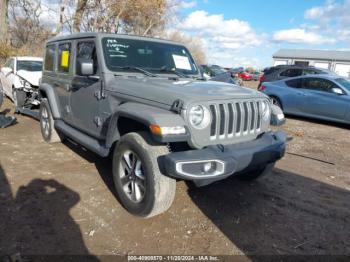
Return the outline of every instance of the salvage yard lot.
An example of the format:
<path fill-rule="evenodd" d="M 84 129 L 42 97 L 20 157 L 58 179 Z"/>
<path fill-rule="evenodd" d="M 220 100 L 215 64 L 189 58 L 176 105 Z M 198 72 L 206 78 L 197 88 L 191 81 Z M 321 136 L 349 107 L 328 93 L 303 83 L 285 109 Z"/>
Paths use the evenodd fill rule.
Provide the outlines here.
<path fill-rule="evenodd" d="M 145 220 L 134 217 L 125 211 L 115 198 L 109 162 L 70 143 L 47 145 L 41 138 L 39 123 L 28 117 L 18 115 L 18 124 L 0 131 L 0 254 L 92 254 L 96 255 L 113 254 L 241 254 L 247 255 L 272 254 L 350 254 L 350 143 L 348 126 L 288 117 L 287 123 L 283 128 L 293 140 L 289 142 L 286 156 L 277 164 L 274 172 L 252 183 L 244 183 L 232 178 L 203 188 L 196 188 L 184 182 L 178 182 L 175 202 L 169 211 L 152 219 Z M 7 101 L 1 110 L 12 107 L 11 102 Z"/>

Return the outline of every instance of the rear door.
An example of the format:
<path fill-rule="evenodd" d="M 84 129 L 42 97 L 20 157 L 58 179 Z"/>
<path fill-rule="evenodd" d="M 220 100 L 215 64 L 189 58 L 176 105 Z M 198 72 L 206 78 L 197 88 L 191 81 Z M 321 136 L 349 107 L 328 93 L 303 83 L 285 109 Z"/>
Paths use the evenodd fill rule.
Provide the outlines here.
<path fill-rule="evenodd" d="M 340 120 L 344 120 L 347 108 L 348 100 L 344 96 L 336 94 L 332 92 L 332 88 L 336 87 L 341 88 L 335 84 L 335 83 L 329 80 L 321 78 L 313 77 L 303 79 L 302 90 L 305 94 L 306 100 L 307 102 L 303 104 L 302 110 L 307 114 L 317 116 L 335 119 Z"/>

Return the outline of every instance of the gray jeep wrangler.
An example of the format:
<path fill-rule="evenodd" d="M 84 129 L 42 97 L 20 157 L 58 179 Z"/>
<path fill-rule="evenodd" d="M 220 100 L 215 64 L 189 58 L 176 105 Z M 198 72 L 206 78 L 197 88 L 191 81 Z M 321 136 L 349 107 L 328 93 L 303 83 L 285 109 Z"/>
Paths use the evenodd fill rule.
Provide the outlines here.
<path fill-rule="evenodd" d="M 130 213 L 144 217 L 150 217 L 162 213 L 170 207 L 175 195 L 176 179 L 193 181 L 197 186 L 203 186 L 233 175 L 246 180 L 254 179 L 269 171 L 285 152 L 286 136 L 282 131 L 272 132 L 269 125 L 278 125 L 284 122 L 283 113 L 276 107 L 272 105 L 268 97 L 257 91 L 220 82 L 206 81 L 199 72 L 198 68 L 187 48 L 181 44 L 163 40 L 124 35 L 93 33 L 81 33 L 52 39 L 47 42 L 42 81 L 39 91 L 41 97 L 40 120 L 42 135 L 46 142 L 57 142 L 64 138 L 68 138 L 103 157 L 112 156 L 114 185 L 120 202 Z"/>

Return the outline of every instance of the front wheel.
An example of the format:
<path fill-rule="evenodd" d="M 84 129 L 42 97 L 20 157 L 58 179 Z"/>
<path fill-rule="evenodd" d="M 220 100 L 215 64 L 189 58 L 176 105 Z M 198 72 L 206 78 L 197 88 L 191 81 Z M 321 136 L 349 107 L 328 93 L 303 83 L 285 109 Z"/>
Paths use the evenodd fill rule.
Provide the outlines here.
<path fill-rule="evenodd" d="M 143 217 L 151 217 L 157 215 L 166 211 L 171 205 L 175 196 L 176 186 L 176 180 L 165 176 L 160 172 L 158 162 L 158 157 L 169 153 L 167 146 L 154 144 L 147 133 L 143 132 L 141 133 L 130 133 L 123 136 L 120 140 L 115 148 L 113 156 L 113 173 L 114 183 L 118 197 L 121 203 L 126 210 L 135 215 Z"/>
<path fill-rule="evenodd" d="M 251 181 L 261 177 L 271 172 L 274 167 L 275 163 L 269 163 L 271 164 L 267 164 L 267 165 L 255 170 L 245 173 L 240 174 L 236 176 L 239 179 L 243 181 Z"/>
<path fill-rule="evenodd" d="M 43 138 L 45 142 L 52 143 L 61 142 L 61 139 L 54 127 L 54 121 L 49 104 L 47 99 L 42 99 L 40 106 L 39 114 L 40 116 L 40 121 L 41 133 Z"/>

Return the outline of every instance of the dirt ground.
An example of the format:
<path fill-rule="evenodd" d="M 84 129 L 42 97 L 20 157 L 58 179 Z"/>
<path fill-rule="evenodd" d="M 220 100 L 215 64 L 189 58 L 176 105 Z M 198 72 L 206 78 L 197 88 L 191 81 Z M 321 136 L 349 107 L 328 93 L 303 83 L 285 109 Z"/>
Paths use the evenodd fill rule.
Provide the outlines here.
<path fill-rule="evenodd" d="M 202 188 L 196 188 L 184 182 L 178 182 L 175 201 L 170 210 L 162 215 L 146 220 L 131 216 L 124 210 L 115 198 L 109 162 L 70 143 L 49 145 L 42 141 L 38 122 L 28 117 L 18 115 L 18 124 L 0 131 L 0 255 L 17 253 L 26 254 L 91 254 L 95 255 L 132 254 L 196 254 L 200 255 L 239 254 L 247 256 L 266 254 L 350 254 L 350 149 L 349 126 L 289 117 L 283 128 L 293 140 L 289 144 L 286 156 L 277 165 L 272 173 L 252 183 L 241 182 L 233 178 Z M 8 100 L 1 110 L 14 109 Z M 247 83 L 253 87 L 257 83 Z"/>

